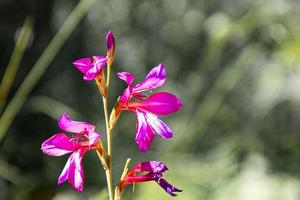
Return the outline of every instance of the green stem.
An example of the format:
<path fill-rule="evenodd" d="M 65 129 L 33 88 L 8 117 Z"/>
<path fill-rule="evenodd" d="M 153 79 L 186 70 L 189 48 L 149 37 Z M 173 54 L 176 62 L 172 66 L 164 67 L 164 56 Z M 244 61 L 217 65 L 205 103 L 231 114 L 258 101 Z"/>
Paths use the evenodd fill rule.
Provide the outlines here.
<path fill-rule="evenodd" d="M 105 170 L 107 182 L 109 195 L 110 200 L 113 200 L 112 183 L 112 134 L 111 130 L 109 126 L 108 111 L 108 104 L 107 97 L 103 97 L 103 106 L 105 115 L 105 119 L 107 136 L 107 152 L 108 168 Z"/>
<path fill-rule="evenodd" d="M 43 52 L 21 85 L 12 99 L 9 103 L 0 119 L 0 142 L 4 135 L 11 124 L 16 115 L 23 105 L 26 100 L 26 98 L 47 68 L 56 55 L 70 35 L 79 23 L 83 17 L 91 7 L 96 0 L 81 0 L 64 23 L 60 29 Z"/>
<path fill-rule="evenodd" d="M 110 73 L 111 63 L 108 63 L 107 66 L 107 80 L 106 85 L 107 85 L 105 94 L 103 97 L 102 95 L 104 113 L 105 115 L 105 120 L 107 136 L 107 151 L 108 167 L 105 171 L 106 175 L 108 189 L 109 195 L 109 199 L 112 200 L 114 199 L 113 189 L 112 170 L 112 133 L 109 120 L 108 103 L 108 97 L 110 78 Z"/>

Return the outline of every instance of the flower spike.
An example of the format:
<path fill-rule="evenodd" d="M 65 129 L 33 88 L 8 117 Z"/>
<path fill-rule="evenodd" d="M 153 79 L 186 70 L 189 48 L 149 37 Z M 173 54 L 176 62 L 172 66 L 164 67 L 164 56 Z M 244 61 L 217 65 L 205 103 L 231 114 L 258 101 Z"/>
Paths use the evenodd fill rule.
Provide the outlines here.
<path fill-rule="evenodd" d="M 164 64 L 159 64 L 152 69 L 140 83 L 134 84 L 134 75 L 129 72 L 121 72 L 117 74 L 120 79 L 124 81 L 127 85 L 121 96 L 119 96 L 109 117 L 109 103 L 110 80 L 112 70 L 111 67 L 115 58 L 116 50 L 115 38 L 113 32 L 109 30 L 106 35 L 106 55 L 96 55 L 78 59 L 73 62 L 74 67 L 83 74 L 83 80 L 88 81 L 95 80 L 102 97 L 107 137 L 107 153 L 104 149 L 101 140 L 101 134 L 95 131 L 96 126 L 88 122 L 76 121 L 72 120 L 69 115 L 63 113 L 58 121 L 59 128 L 63 131 L 68 132 L 68 134 L 61 132 L 55 134 L 42 143 L 41 150 L 46 154 L 52 156 L 62 156 L 68 154 L 70 155 L 64 167 L 57 180 L 57 184 L 62 184 L 67 181 L 77 192 L 82 192 L 84 184 L 84 169 L 82 164 L 82 160 L 85 154 L 91 150 L 96 150 L 99 159 L 104 169 L 107 181 L 108 196 L 110 200 L 120 200 L 123 192 L 126 186 L 131 184 L 155 181 L 165 191 L 172 196 L 177 196 L 177 192 L 183 191 L 172 185 L 164 179 L 163 175 L 168 169 L 166 165 L 159 161 L 148 161 L 137 164 L 129 170 L 128 166 L 131 159 L 127 159 L 120 181 L 115 190 L 115 196 L 113 193 L 113 186 L 112 143 L 112 131 L 122 111 L 131 111 L 136 117 L 136 132 L 135 140 L 141 152 L 145 152 L 149 149 L 156 135 L 164 139 L 169 139 L 173 138 L 173 133 L 169 126 L 158 117 L 161 115 L 169 115 L 176 112 L 182 108 L 182 104 L 179 98 L 171 93 L 167 92 L 161 92 L 151 93 L 152 90 L 160 87 L 164 85 L 167 79 L 167 72 Z M 148 96 L 147 91 L 151 92 Z"/>
<path fill-rule="evenodd" d="M 58 179 L 58 184 L 63 184 L 66 180 L 76 191 L 81 192 L 83 188 L 84 180 L 84 174 L 82 165 L 81 161 L 86 152 L 92 149 L 96 149 L 102 151 L 101 147 L 98 143 L 101 137 L 100 133 L 95 132 L 95 126 L 89 123 L 76 121 L 71 120 L 69 116 L 65 113 L 63 113 L 58 122 L 60 128 L 65 131 L 73 133 L 72 137 L 67 136 L 63 133 L 58 133 L 54 134 L 51 138 L 47 139 L 41 146 L 41 150 L 46 154 L 52 156 L 61 156 L 66 154 L 71 153 L 71 154 L 65 166 Z"/>

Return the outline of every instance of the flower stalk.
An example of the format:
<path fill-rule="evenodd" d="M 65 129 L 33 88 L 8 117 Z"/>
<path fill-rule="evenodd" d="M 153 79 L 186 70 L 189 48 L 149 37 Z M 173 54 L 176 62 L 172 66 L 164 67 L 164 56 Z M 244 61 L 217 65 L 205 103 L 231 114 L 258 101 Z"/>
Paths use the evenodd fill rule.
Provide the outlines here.
<path fill-rule="evenodd" d="M 109 195 L 109 199 L 112 200 L 113 200 L 113 190 L 112 171 L 112 131 L 110 126 L 108 110 L 108 96 L 110 77 L 110 72 L 111 64 L 109 61 L 107 64 L 107 75 L 106 90 L 105 95 L 102 96 L 104 113 L 105 117 L 106 130 L 107 136 L 107 160 L 108 168 L 106 168 L 105 172 L 106 176 L 108 189 Z"/>

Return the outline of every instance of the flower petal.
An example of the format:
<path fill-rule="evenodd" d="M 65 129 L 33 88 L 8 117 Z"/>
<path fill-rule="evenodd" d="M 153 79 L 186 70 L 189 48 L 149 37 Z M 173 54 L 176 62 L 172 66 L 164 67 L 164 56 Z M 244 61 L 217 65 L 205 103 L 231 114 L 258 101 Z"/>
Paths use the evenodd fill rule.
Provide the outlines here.
<path fill-rule="evenodd" d="M 173 137 L 173 135 L 172 131 L 166 123 L 165 123 L 161 120 L 155 115 L 149 112 L 146 112 L 146 118 L 148 123 L 155 132 L 157 134 L 161 137 L 165 139 L 169 139 Z"/>
<path fill-rule="evenodd" d="M 164 171 L 168 170 L 167 166 L 163 163 L 159 161 L 146 161 L 135 165 L 128 173 L 128 176 L 132 176 L 136 174 L 136 173 L 143 172 L 161 173 L 166 172 Z"/>
<path fill-rule="evenodd" d="M 163 178 L 159 178 L 156 182 L 169 194 L 172 196 L 176 196 L 178 195 L 173 192 L 181 192 L 183 191 L 175 187 L 169 183 L 164 179 Z"/>
<path fill-rule="evenodd" d="M 82 161 L 82 158 L 85 153 L 86 152 L 82 149 L 81 149 L 78 151 L 73 153 L 73 161 L 70 166 L 69 173 L 68 181 L 69 183 L 76 191 L 81 192 L 82 192 L 84 181 L 84 176 L 83 169 L 81 161 Z"/>
<path fill-rule="evenodd" d="M 58 121 L 58 124 L 60 128 L 61 129 L 68 132 L 79 133 L 85 131 L 93 131 L 95 130 L 95 126 L 89 123 L 85 122 L 74 121 L 70 119 L 69 115 L 68 115 L 65 113 L 64 112 Z"/>
<path fill-rule="evenodd" d="M 120 72 L 116 75 L 118 75 L 118 77 L 126 82 L 128 86 L 124 91 L 119 101 L 122 103 L 128 102 L 130 99 L 132 94 L 132 90 L 130 86 L 132 83 L 134 79 L 134 75 L 128 72 Z"/>
<path fill-rule="evenodd" d="M 132 92 L 130 91 L 132 91 L 130 86 L 128 86 L 124 91 L 119 100 L 119 102 L 123 103 L 123 104 L 128 102 L 130 100 Z"/>
<path fill-rule="evenodd" d="M 145 99 L 137 102 L 128 103 L 128 108 L 141 108 L 155 114 L 162 115 L 167 115 L 175 112 L 182 108 L 182 104 L 180 100 L 174 95 L 170 93 L 166 92 L 157 92 Z"/>
<path fill-rule="evenodd" d="M 154 133 L 151 128 L 147 122 L 145 117 L 145 113 L 142 111 L 136 110 L 136 118 L 137 122 L 136 131 L 136 136 L 135 140 L 139 147 L 139 148 L 142 152 L 146 152 L 149 148 L 153 141 L 154 137 Z"/>
<path fill-rule="evenodd" d="M 138 84 L 133 87 L 133 92 L 136 93 L 148 90 L 152 90 L 153 89 L 161 86 L 165 83 L 167 76 L 166 70 L 163 64 L 159 64 L 159 65 L 153 68 L 148 74 L 142 82 Z"/>
<path fill-rule="evenodd" d="M 126 85 L 131 85 L 134 79 L 134 75 L 132 73 L 126 72 L 119 72 L 118 74 L 117 72 L 118 77 L 123 80 L 128 84 Z"/>
<path fill-rule="evenodd" d="M 89 81 L 94 80 L 97 76 L 103 72 L 103 68 L 100 69 L 102 70 L 98 70 L 97 67 L 93 66 L 95 67 L 93 67 L 88 71 L 84 74 L 83 79 L 87 81 Z"/>
<path fill-rule="evenodd" d="M 84 176 L 82 164 L 81 162 L 82 158 L 86 151 L 86 149 L 78 149 L 80 150 L 74 152 L 69 158 L 59 178 L 58 179 L 58 184 L 60 184 L 68 180 L 69 183 L 76 191 L 81 192 L 82 192 L 84 181 Z"/>
<path fill-rule="evenodd" d="M 107 61 L 107 58 L 104 56 L 92 56 L 93 62 L 93 64 L 99 67 L 101 65 L 105 65 Z"/>
<path fill-rule="evenodd" d="M 53 156 L 59 156 L 72 152 L 77 148 L 75 143 L 74 142 L 73 143 L 71 138 L 62 133 L 57 133 L 50 138 L 43 142 L 41 146 L 41 149 L 45 154 Z"/>
<path fill-rule="evenodd" d="M 96 78 L 97 76 L 103 72 L 103 68 L 104 66 L 107 62 L 107 58 L 102 56 L 94 56 L 92 57 L 93 61 L 92 66 L 89 70 L 88 69 L 84 75 L 84 80 L 92 80 Z"/>
<path fill-rule="evenodd" d="M 89 146 L 90 148 L 98 142 L 98 140 L 102 137 L 101 134 L 98 133 L 94 131 L 90 131 L 86 134 L 88 134 Z"/>
<path fill-rule="evenodd" d="M 71 154 L 71 155 L 68 159 L 66 164 L 63 169 L 58 179 L 57 184 L 61 184 L 65 182 L 68 178 L 69 174 L 70 166 L 73 159 L 73 154 Z"/>
<path fill-rule="evenodd" d="M 84 74 L 93 66 L 93 61 L 91 57 L 87 57 L 89 58 L 82 58 L 77 60 L 73 62 L 73 64 L 78 70 Z"/>

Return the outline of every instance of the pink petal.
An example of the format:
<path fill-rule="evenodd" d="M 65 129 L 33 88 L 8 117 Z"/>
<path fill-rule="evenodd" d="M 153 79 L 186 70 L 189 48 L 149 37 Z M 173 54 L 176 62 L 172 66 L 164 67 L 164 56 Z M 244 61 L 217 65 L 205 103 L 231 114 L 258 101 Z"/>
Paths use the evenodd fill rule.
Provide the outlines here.
<path fill-rule="evenodd" d="M 103 72 L 103 68 L 102 67 L 99 71 L 97 68 L 98 67 L 93 66 L 95 67 L 93 67 L 88 71 L 84 74 L 83 79 L 87 81 L 89 81 L 94 80 L 97 76 Z"/>
<path fill-rule="evenodd" d="M 93 61 L 91 57 L 87 57 L 89 58 L 82 58 L 77 60 L 73 62 L 73 64 L 78 70 L 84 74 L 93 66 Z"/>
<path fill-rule="evenodd" d="M 84 176 L 83 169 L 81 161 L 84 153 L 83 154 L 83 150 L 79 150 L 81 151 L 74 152 L 73 155 L 73 161 L 70 166 L 69 171 L 68 181 L 69 183 L 76 191 L 81 192 L 82 192 L 84 181 Z"/>
<path fill-rule="evenodd" d="M 66 164 L 59 177 L 58 180 L 57 184 L 61 184 L 65 182 L 68 178 L 70 166 L 72 161 L 73 161 L 73 154 L 71 154 L 71 155 L 68 159 Z"/>
<path fill-rule="evenodd" d="M 153 89 L 161 86 L 165 83 L 167 76 L 166 70 L 163 64 L 159 64 L 159 65 L 153 68 L 148 74 L 142 82 L 138 84 L 133 87 L 133 92 L 135 92 L 135 93 Z"/>
<path fill-rule="evenodd" d="M 130 91 L 132 91 L 130 86 L 128 86 L 124 91 L 122 95 L 123 96 L 121 96 L 119 101 L 122 103 L 125 103 L 129 101 L 131 97 L 132 92 Z"/>
<path fill-rule="evenodd" d="M 103 72 L 104 65 L 107 63 L 107 58 L 102 56 L 94 56 L 92 57 L 93 61 L 92 66 L 89 70 L 87 70 L 84 75 L 84 80 L 92 80 L 96 78 L 97 76 Z"/>
<path fill-rule="evenodd" d="M 90 147 L 91 147 L 96 144 L 101 137 L 101 134 L 98 133 L 94 131 L 90 131 L 86 134 L 88 134 L 89 146 Z"/>
<path fill-rule="evenodd" d="M 69 158 L 59 178 L 58 179 L 58 184 L 60 184 L 68 180 L 69 183 L 76 191 L 81 192 L 82 192 L 84 181 L 84 176 L 83 169 L 81 161 L 82 161 L 82 158 L 86 151 L 86 149 L 78 149 L 80 150 L 74 152 Z"/>
<path fill-rule="evenodd" d="M 130 86 L 132 83 L 134 79 L 134 75 L 128 72 L 120 72 L 116 75 L 118 75 L 118 77 L 126 82 L 128 86 L 124 91 L 121 97 L 120 98 L 120 102 L 123 103 L 128 102 L 130 99 L 132 94 L 132 90 Z"/>
<path fill-rule="evenodd" d="M 112 54 L 112 57 L 115 51 L 115 39 L 112 31 L 109 31 L 106 36 L 106 39 L 107 51 L 111 53 L 109 54 Z"/>
<path fill-rule="evenodd" d="M 101 64 L 102 65 L 106 64 L 107 60 L 108 59 L 104 56 L 92 56 L 93 61 L 94 65 L 98 66 L 98 68 Z"/>
<path fill-rule="evenodd" d="M 53 156 L 59 156 L 72 152 L 77 148 L 75 143 L 74 142 L 73 143 L 71 138 L 62 133 L 57 133 L 50 138 L 48 139 L 41 145 L 41 149 L 45 154 Z"/>
<path fill-rule="evenodd" d="M 136 118 L 137 122 L 136 131 L 136 136 L 135 140 L 138 145 L 140 150 L 143 152 L 147 151 L 152 143 L 154 138 L 154 133 L 151 128 L 147 122 L 145 117 L 145 113 L 141 111 L 137 110 L 136 111 Z"/>
<path fill-rule="evenodd" d="M 137 102 L 128 103 L 128 108 L 141 108 L 155 114 L 162 115 L 167 115 L 175 112 L 182 108 L 182 104 L 180 100 L 174 95 L 170 93 L 166 92 L 157 92 L 145 99 Z"/>
<path fill-rule="evenodd" d="M 163 163 L 159 161 L 146 161 L 135 165 L 128 173 L 128 176 L 133 176 L 137 173 L 142 172 L 162 173 L 169 169 L 167 167 L 164 163 Z"/>
<path fill-rule="evenodd" d="M 123 80 L 128 84 L 126 85 L 131 85 L 134 79 L 134 75 L 132 73 L 126 72 L 119 72 L 118 74 L 117 72 L 118 77 Z"/>
<path fill-rule="evenodd" d="M 146 119 L 148 123 L 154 131 L 157 134 L 161 137 L 165 139 L 169 139 L 173 137 L 173 134 L 171 130 L 168 125 L 161 120 L 155 115 L 149 112 L 146 112 Z"/>
<path fill-rule="evenodd" d="M 162 173 L 166 171 L 167 170 L 168 170 L 167 166 L 163 163 L 160 161 L 146 161 L 141 163 L 141 167 L 143 171 L 147 171 L 155 173 Z"/>
<path fill-rule="evenodd" d="M 69 115 L 68 115 L 65 113 L 64 112 L 58 121 L 58 124 L 60 128 L 61 129 L 68 132 L 79 133 L 85 131 L 93 131 L 95 130 L 95 126 L 89 123 L 85 122 L 74 121 L 70 119 Z"/>

